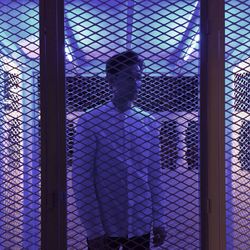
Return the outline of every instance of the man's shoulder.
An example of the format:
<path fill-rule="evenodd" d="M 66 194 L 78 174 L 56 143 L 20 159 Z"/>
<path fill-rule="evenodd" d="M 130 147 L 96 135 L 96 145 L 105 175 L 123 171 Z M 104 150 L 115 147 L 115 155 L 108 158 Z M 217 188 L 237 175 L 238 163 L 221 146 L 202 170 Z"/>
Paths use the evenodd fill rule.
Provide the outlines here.
<path fill-rule="evenodd" d="M 77 126 L 80 127 L 90 130 L 93 130 L 100 129 L 102 124 L 102 120 L 103 121 L 108 117 L 104 117 L 107 112 L 108 108 L 107 104 L 103 104 L 90 109 L 89 109 L 83 113 L 82 113 L 77 122 Z"/>
<path fill-rule="evenodd" d="M 136 106 L 135 105 L 133 109 L 136 114 L 141 118 L 145 118 L 151 120 L 155 120 L 154 116 L 148 112 L 139 107 Z"/>
<path fill-rule="evenodd" d="M 154 115 L 146 111 L 139 107 L 134 107 L 134 110 L 137 115 L 137 120 L 139 120 L 145 125 L 158 130 L 160 126 L 159 122 L 157 120 Z"/>
<path fill-rule="evenodd" d="M 108 108 L 108 104 L 103 104 L 99 105 L 95 107 L 89 109 L 85 112 L 82 114 L 81 119 L 88 120 L 97 119 L 101 117 L 101 116 L 107 112 Z"/>

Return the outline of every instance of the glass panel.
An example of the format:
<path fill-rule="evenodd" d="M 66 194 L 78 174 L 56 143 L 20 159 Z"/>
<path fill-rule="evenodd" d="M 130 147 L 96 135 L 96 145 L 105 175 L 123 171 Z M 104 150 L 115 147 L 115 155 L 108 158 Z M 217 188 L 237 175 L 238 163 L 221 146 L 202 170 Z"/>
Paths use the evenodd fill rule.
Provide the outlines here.
<path fill-rule="evenodd" d="M 104 1 L 100 0 L 65 0 L 66 79 L 67 141 L 68 243 L 68 249 L 87 249 L 87 245 L 95 245 L 98 250 L 107 243 L 110 249 L 117 249 L 122 246 L 132 249 L 139 244 L 151 249 L 166 249 L 200 249 L 199 164 L 199 39 L 200 8 L 198 1 L 132 0 L 125 1 L 117 0 Z"/>
<path fill-rule="evenodd" d="M 4 0 L 0 2 L 0 35 L 1 39 L 0 46 L 0 249 L 39 249 L 40 243 L 40 140 L 39 115 L 39 101 L 37 77 L 39 72 L 39 18 L 38 1 L 27 1 L 29 0 L 17 1 Z"/>
<path fill-rule="evenodd" d="M 242 1 L 234 0 L 232 1 L 226 1 L 225 8 L 225 28 L 226 60 L 225 64 L 226 68 L 225 74 L 226 76 L 225 81 L 226 101 L 225 105 L 226 113 L 226 125 L 225 129 L 226 135 L 226 185 L 227 245 L 227 249 L 250 249 L 250 228 L 249 224 L 250 212 L 250 202 L 249 198 L 250 188 L 250 107 L 250 55 L 249 51 L 250 39 L 249 31 L 250 21 L 250 1 Z"/>

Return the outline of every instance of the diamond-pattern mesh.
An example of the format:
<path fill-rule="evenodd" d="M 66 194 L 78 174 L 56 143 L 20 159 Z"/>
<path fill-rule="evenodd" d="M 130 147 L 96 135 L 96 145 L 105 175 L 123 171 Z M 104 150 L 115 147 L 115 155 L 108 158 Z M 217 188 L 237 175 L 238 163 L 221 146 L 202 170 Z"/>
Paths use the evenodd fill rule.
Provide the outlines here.
<path fill-rule="evenodd" d="M 250 55 L 249 51 L 250 43 L 250 18 L 249 1 L 235 1 L 226 1 L 225 8 L 225 26 L 226 62 L 225 79 L 226 101 L 225 107 L 226 111 L 226 126 L 225 130 L 226 134 L 226 189 L 227 249 L 250 249 L 250 228 L 249 224 L 250 212 L 250 203 L 249 199 L 250 183 L 250 112 L 250 85 L 249 81 L 250 67 Z"/>
<path fill-rule="evenodd" d="M 150 249 L 200 249 L 199 180 L 199 30 L 200 17 L 198 1 L 127 0 L 129 1 L 113 0 L 108 1 L 100 0 L 83 1 L 77 0 L 65 0 L 66 81 L 67 141 L 67 193 L 68 249 L 86 249 L 94 244 L 93 249 L 101 249 L 109 243 L 109 249 L 117 249 L 122 246 L 126 249 L 139 249 L 135 247 L 150 244 Z M 128 50 L 136 52 L 143 61 L 143 72 L 140 76 L 140 62 L 127 66 L 128 56 L 124 56 L 114 63 L 107 75 L 105 69 L 107 60 L 113 56 Z M 158 234 L 164 243 L 159 246 L 154 246 Z M 132 93 L 140 86 L 137 98 Z M 133 100 L 133 106 L 127 105 L 129 100 Z"/>
<path fill-rule="evenodd" d="M 40 165 L 39 142 L 40 138 L 39 119 L 39 108 L 37 86 L 34 75 L 39 71 L 38 51 L 39 31 L 39 23 L 38 1 L 27 1 L 29 0 L 17 1 L 5 0 L 0 2 L 0 110 L 0 221 L 0 249 L 39 249 L 40 245 Z"/>
<path fill-rule="evenodd" d="M 106 213 L 99 207 L 105 234 L 112 236 L 123 236 L 118 241 L 133 250 L 132 242 L 142 244 L 149 240 L 147 236 L 126 241 L 126 237 L 138 236 L 146 227 L 141 225 L 141 221 L 151 221 L 165 228 L 167 235 L 159 249 L 199 249 L 199 115 L 199 2 L 191 0 L 179 1 L 147 0 L 110 1 L 98 0 L 85 1 L 75 0 L 65 0 L 65 20 L 67 107 L 68 215 L 68 249 L 87 249 L 87 237 L 89 226 L 97 223 L 97 217 L 86 217 L 96 212 L 95 201 L 107 206 Z M 40 146 L 39 77 L 39 0 L 21 1 L 2 0 L 0 6 L 0 173 L 0 249 L 40 249 Z M 249 83 L 250 60 L 249 49 L 249 1 L 231 0 L 225 2 L 226 68 L 225 75 L 226 101 L 225 105 L 226 113 L 226 197 L 227 249 L 250 249 L 249 240 L 249 170 L 250 166 L 249 139 L 250 130 Z M 110 104 L 113 92 L 105 71 L 105 63 L 111 56 L 129 49 L 135 51 L 143 60 L 143 71 L 140 90 L 134 104 L 135 108 L 114 117 L 120 122 L 112 122 L 105 107 Z M 94 143 L 102 146 L 104 153 L 101 159 L 95 155 L 94 160 L 101 160 L 102 174 L 97 177 L 96 173 L 87 177 L 86 164 L 75 164 L 76 159 L 89 158 Z M 95 195 L 106 194 L 91 200 L 89 191 L 92 184 L 100 191 Z M 152 201 L 158 213 L 151 213 L 151 206 L 145 206 L 147 198 Z M 147 230 L 150 235 L 150 249 L 154 249 L 154 230 Z M 83 131 L 90 133 L 85 140 L 77 140 L 77 134 L 83 136 Z M 101 235 L 98 227 L 90 227 L 95 235 Z M 156 189 L 149 179 L 161 184 Z M 119 222 L 113 222 L 119 212 Z M 118 228 L 112 234 L 108 234 L 112 228 Z M 84 130 L 77 133 L 79 127 Z M 100 153 L 95 147 L 95 154 Z"/>

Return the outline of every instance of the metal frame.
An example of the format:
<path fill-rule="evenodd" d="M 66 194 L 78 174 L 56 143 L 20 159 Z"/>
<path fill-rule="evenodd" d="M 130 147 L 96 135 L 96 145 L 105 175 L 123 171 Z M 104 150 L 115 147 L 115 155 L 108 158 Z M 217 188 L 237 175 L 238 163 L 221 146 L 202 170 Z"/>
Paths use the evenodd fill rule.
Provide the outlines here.
<path fill-rule="evenodd" d="M 66 220 L 67 216 L 66 209 L 66 157 L 65 114 L 65 64 L 64 41 L 64 1 L 60 0 L 55 0 L 51 1 L 45 0 L 40 0 L 40 70 L 41 80 L 40 84 L 41 98 L 41 164 L 41 179 L 42 177 L 41 186 L 41 206 L 42 211 L 41 216 L 41 241 L 42 249 L 50 250 L 62 250 L 67 248 L 66 225 Z"/>
<path fill-rule="evenodd" d="M 67 248 L 66 235 L 66 180 L 65 111 L 65 85 L 64 28 L 64 1 L 56 0 L 52 1 L 40 0 L 40 23 L 41 89 L 41 117 L 42 139 L 42 249 L 58 249 L 62 250 Z M 226 249 L 225 224 L 225 191 L 224 128 L 224 97 L 224 4 L 224 0 L 201 0 L 201 115 L 201 131 L 200 135 L 201 141 L 201 213 L 202 217 L 201 224 L 201 249 L 220 250 Z"/>
<path fill-rule="evenodd" d="M 224 154 L 225 140 L 225 113 L 225 82 L 224 70 L 225 55 L 224 46 L 225 48 L 224 35 L 224 0 L 201 0 L 201 92 L 200 104 L 201 106 L 201 134 L 201 201 L 201 213 L 202 217 L 201 228 L 202 249 L 207 250 L 222 250 L 226 248 L 225 202 L 225 158 Z"/>

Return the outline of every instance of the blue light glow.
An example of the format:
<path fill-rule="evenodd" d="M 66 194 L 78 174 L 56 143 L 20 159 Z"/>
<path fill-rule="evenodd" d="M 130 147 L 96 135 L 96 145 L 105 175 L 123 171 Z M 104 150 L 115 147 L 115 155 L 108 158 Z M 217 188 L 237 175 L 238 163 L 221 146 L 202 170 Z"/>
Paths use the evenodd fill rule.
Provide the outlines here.
<path fill-rule="evenodd" d="M 190 58 L 192 54 L 196 49 L 196 47 L 198 43 L 200 40 L 200 34 L 196 34 L 193 40 L 192 41 L 191 45 L 188 49 L 184 58 L 185 62 L 186 61 Z"/>
<path fill-rule="evenodd" d="M 65 52 L 67 60 L 71 62 L 73 61 L 72 52 L 72 51 L 69 45 L 68 44 L 67 39 L 66 41 L 65 48 Z"/>

